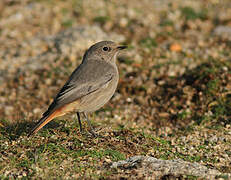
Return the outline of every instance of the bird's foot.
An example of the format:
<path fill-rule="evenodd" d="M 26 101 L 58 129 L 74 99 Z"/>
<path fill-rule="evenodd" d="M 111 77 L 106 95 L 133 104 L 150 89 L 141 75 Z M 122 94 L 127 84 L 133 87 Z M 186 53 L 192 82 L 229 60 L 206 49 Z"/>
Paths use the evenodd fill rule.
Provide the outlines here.
<path fill-rule="evenodd" d="M 100 134 L 96 133 L 92 128 L 89 132 L 90 135 L 91 133 L 91 136 L 96 137 L 100 136 L 98 135 Z"/>
<path fill-rule="evenodd" d="M 102 129 L 101 128 L 93 129 L 93 128 L 89 130 L 89 133 L 92 137 L 97 138 L 97 137 L 100 138 L 104 138 L 104 136 L 100 135 L 100 132 L 98 132 Z"/>

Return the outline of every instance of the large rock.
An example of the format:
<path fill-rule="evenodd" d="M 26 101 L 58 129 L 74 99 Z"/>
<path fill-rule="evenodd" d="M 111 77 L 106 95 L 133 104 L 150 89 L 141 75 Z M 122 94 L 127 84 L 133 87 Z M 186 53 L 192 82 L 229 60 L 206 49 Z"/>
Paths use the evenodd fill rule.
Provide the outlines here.
<path fill-rule="evenodd" d="M 214 30 L 214 34 L 218 36 L 225 37 L 231 39 L 231 26 L 225 26 L 219 25 L 221 26 L 217 26 Z"/>
<path fill-rule="evenodd" d="M 125 171 L 137 171 L 136 174 L 139 177 L 151 178 L 159 179 L 162 177 L 169 177 L 167 176 L 177 177 L 185 175 L 188 176 L 194 176 L 202 178 L 211 179 L 215 179 L 216 177 L 220 177 L 224 176 L 228 178 L 231 178 L 231 174 L 223 174 L 219 172 L 220 171 L 214 169 L 210 169 L 205 166 L 201 165 L 197 163 L 192 163 L 184 161 L 180 159 L 172 160 L 165 160 L 157 159 L 153 157 L 145 156 L 134 156 L 122 161 L 115 162 L 114 161 L 110 167 L 111 168 L 122 169 Z"/>
<path fill-rule="evenodd" d="M 37 70 L 42 68 L 44 62 L 48 63 L 49 62 L 52 64 L 53 61 L 59 58 L 65 57 L 74 60 L 78 55 L 83 54 L 83 51 L 93 44 L 99 41 L 106 40 L 111 40 L 119 43 L 125 40 L 124 36 L 113 33 L 108 34 L 103 31 L 99 26 L 95 25 L 90 26 L 86 25 L 87 26 L 82 26 L 74 27 L 67 29 L 57 34 L 52 36 L 39 37 L 35 37 L 28 41 L 22 42 L 16 52 L 14 52 L 14 49 L 7 51 L 1 53 L 2 59 L 0 59 L 1 66 L 0 67 L 0 83 L 4 78 L 6 76 L 16 76 L 17 72 L 24 71 Z"/>

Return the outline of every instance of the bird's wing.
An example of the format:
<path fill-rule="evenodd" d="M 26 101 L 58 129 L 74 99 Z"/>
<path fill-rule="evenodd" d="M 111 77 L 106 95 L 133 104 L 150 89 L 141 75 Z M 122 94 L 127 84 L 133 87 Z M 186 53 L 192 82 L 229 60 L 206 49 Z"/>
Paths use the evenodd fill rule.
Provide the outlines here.
<path fill-rule="evenodd" d="M 46 116 L 53 112 L 57 109 L 76 100 L 93 92 L 97 90 L 112 80 L 116 72 L 114 67 L 110 64 L 102 60 L 88 60 L 81 64 L 72 74 L 69 79 L 63 87 L 59 92 L 55 98 L 53 102 L 49 107 L 47 111 L 42 116 Z"/>

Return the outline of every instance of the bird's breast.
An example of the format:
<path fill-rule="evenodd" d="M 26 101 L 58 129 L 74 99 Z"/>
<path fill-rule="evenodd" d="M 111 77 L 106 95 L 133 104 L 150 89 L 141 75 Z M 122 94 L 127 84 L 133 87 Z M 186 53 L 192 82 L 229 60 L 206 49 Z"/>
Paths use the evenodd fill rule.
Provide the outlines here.
<path fill-rule="evenodd" d="M 82 112 L 92 112 L 97 110 L 100 108 L 109 101 L 115 92 L 116 89 L 118 84 L 119 76 L 117 75 L 118 76 L 114 76 L 111 81 L 110 81 L 94 92 L 85 96 L 81 98 L 79 106 L 79 111 Z"/>

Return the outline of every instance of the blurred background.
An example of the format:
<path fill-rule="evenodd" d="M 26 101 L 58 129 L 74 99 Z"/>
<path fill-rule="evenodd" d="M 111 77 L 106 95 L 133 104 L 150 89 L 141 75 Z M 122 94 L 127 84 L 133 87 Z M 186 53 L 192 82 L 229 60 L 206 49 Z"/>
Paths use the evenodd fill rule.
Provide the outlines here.
<path fill-rule="evenodd" d="M 230 59 L 231 13 L 231 6 L 230 1 L 205 0 L 201 1 L 167 1 L 152 1 L 148 0 L 140 1 L 125 1 L 121 0 L 113 1 L 105 0 L 99 1 L 83 0 L 58 1 L 6 0 L 0 2 L 0 36 L 0 84 L 0 119 L 8 123 L 27 121 L 32 121 L 40 117 L 70 74 L 81 61 L 84 51 L 95 42 L 102 40 L 110 40 L 129 45 L 129 50 L 119 58 L 120 82 L 118 90 L 113 99 L 104 109 L 118 123 L 124 125 L 128 123 L 132 126 L 146 127 L 153 128 L 163 123 L 167 126 L 186 125 L 193 120 L 200 121 L 203 115 L 209 111 L 207 104 L 217 100 L 215 96 L 208 99 L 207 95 L 218 95 L 223 88 L 230 90 L 230 83 L 218 81 L 215 73 L 206 72 L 216 64 L 223 63 L 217 73 L 228 81 L 230 76 L 224 74 L 229 70 L 224 66 Z M 207 81 L 212 88 L 210 94 L 204 92 Z M 206 77 L 197 78 L 201 75 L 205 75 Z M 220 82 L 224 87 L 220 87 Z"/>
<path fill-rule="evenodd" d="M 231 114 L 231 67 L 230 63 L 231 57 L 231 4 L 230 0 L 105 0 L 70 0 L 66 1 L 56 0 L 0 0 L 0 121 L 4 128 L 11 127 L 11 133 L 16 134 L 20 128 L 29 126 L 39 119 L 76 66 L 81 62 L 85 50 L 94 43 L 103 40 L 111 40 L 129 46 L 128 50 L 119 56 L 118 61 L 120 76 L 119 86 L 112 100 L 103 108 L 90 117 L 96 127 L 128 128 L 141 130 L 146 133 L 163 137 L 173 134 L 179 130 L 186 130 L 191 132 L 194 127 L 198 128 L 205 133 L 203 137 L 208 138 L 209 134 L 225 137 L 227 142 L 231 142 L 230 137 L 226 134 L 218 134 L 221 133 L 230 132 Z M 70 123 L 76 115 L 69 115 L 59 118 L 61 122 Z M 216 167 L 223 167 L 225 172 L 230 170 L 228 159 L 223 157 L 224 164 Z M 220 130 L 209 132 L 215 127 Z M 231 146 L 226 144 L 223 149 L 227 149 Z M 62 119 L 71 120 L 66 122 Z M 201 133 L 196 133 L 195 137 Z"/>

